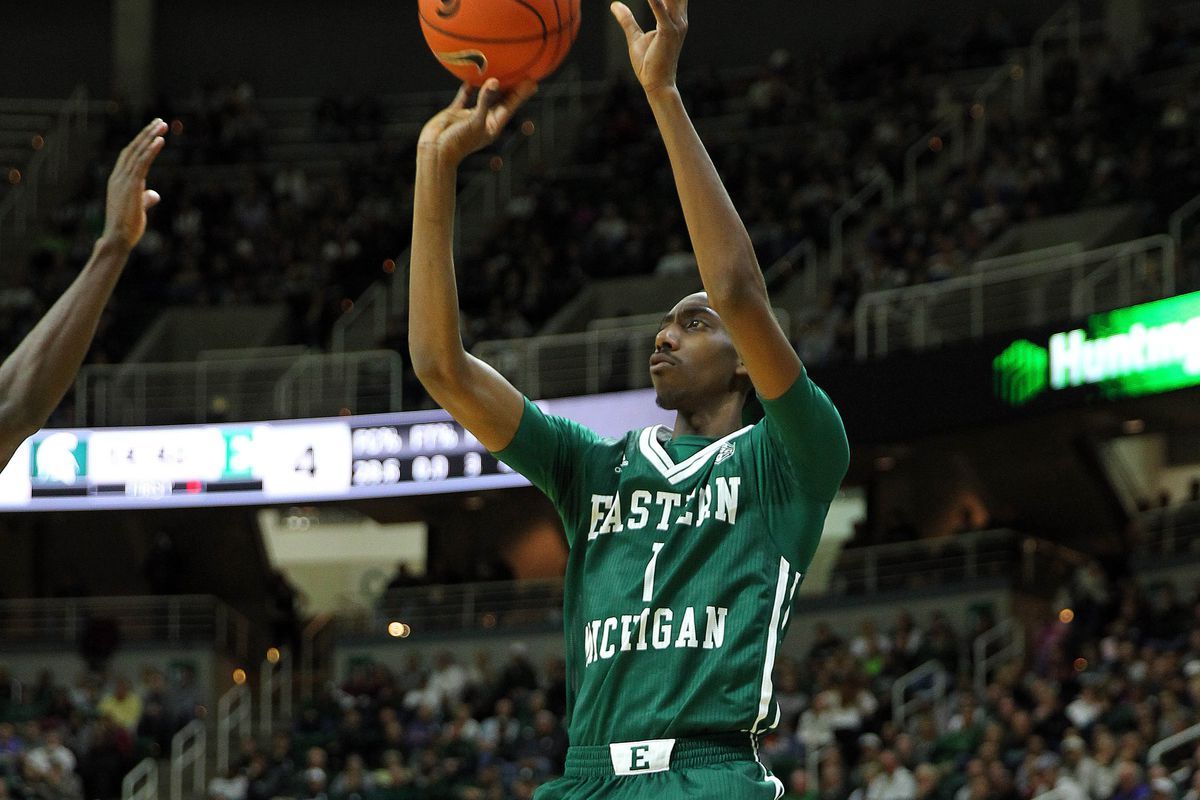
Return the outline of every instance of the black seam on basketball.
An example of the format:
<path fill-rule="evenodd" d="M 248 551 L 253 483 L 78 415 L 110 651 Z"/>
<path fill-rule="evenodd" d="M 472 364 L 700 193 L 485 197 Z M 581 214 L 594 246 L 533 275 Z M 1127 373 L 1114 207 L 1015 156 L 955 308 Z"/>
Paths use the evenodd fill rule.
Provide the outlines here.
<path fill-rule="evenodd" d="M 556 35 L 554 41 L 554 52 L 551 58 L 551 62 L 556 67 L 561 60 L 563 43 L 564 36 Z M 563 25 L 562 15 L 559 6 L 559 0 L 553 0 L 557 27 L 558 31 L 562 29 Z"/>
<path fill-rule="evenodd" d="M 539 21 L 542 27 L 542 39 L 544 43 L 549 37 L 547 22 L 539 10 L 529 3 L 528 0 L 512 0 L 516 3 L 528 9 Z"/>
<path fill-rule="evenodd" d="M 544 41 L 552 35 L 557 35 L 564 32 L 564 28 L 553 30 L 546 29 L 544 33 L 523 37 L 495 38 L 465 36 L 455 31 L 444 29 L 419 11 L 419 19 L 431 29 L 437 32 L 463 42 L 478 44 L 518 44 L 536 41 Z M 542 20 L 543 28 L 546 24 Z"/>

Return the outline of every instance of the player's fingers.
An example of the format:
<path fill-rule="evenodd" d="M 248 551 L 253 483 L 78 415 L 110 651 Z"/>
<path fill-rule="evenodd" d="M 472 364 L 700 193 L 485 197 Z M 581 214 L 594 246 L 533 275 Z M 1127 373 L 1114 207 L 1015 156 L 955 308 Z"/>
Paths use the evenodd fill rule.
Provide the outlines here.
<path fill-rule="evenodd" d="M 148 144 L 137 156 L 132 165 L 133 172 L 139 178 L 144 179 L 148 174 L 150 168 L 157 156 L 163 149 L 165 145 L 165 139 L 161 136 L 155 136 Z"/>
<path fill-rule="evenodd" d="M 144 151 L 156 137 L 159 137 L 166 133 L 167 129 L 166 123 L 158 117 L 145 126 L 142 130 L 135 138 L 133 142 L 134 152 L 137 153 Z"/>
<path fill-rule="evenodd" d="M 450 107 L 452 109 L 458 110 L 465 109 L 471 98 L 474 93 L 474 87 L 465 81 L 460 87 Z"/>
<path fill-rule="evenodd" d="M 135 138 L 122 148 L 114 165 L 113 172 L 115 173 L 124 169 L 136 148 L 135 147 L 138 140 L 136 136 Z"/>
<path fill-rule="evenodd" d="M 537 92 L 538 84 L 527 79 L 505 95 L 488 117 L 488 130 L 490 135 L 496 135 L 511 119 L 517 110 L 531 97 Z"/>
<path fill-rule="evenodd" d="M 610 9 L 613 15 L 625 34 L 628 43 L 631 45 L 637 36 L 641 35 L 643 32 L 632 12 L 625 3 L 618 1 L 610 4 Z"/>
<path fill-rule="evenodd" d="M 161 201 L 161 197 L 157 191 L 151 190 L 146 190 L 143 194 L 143 209 L 148 210 L 156 206 Z"/>
<path fill-rule="evenodd" d="M 156 118 L 142 130 L 131 144 L 131 153 L 126 162 L 126 168 L 138 171 L 142 160 L 155 141 L 160 138 L 166 133 L 168 128 L 165 122 Z"/>
<path fill-rule="evenodd" d="M 661 5 L 664 13 L 669 17 L 675 27 L 681 27 L 686 26 L 688 0 L 650 0 L 651 6 Z"/>
<path fill-rule="evenodd" d="M 655 17 L 658 28 L 671 28 L 675 27 L 674 22 L 668 9 L 665 0 L 648 0 L 648 3 Z"/>
<path fill-rule="evenodd" d="M 480 89 L 473 115 L 473 121 L 480 125 L 485 124 L 490 111 L 501 101 L 503 96 L 499 87 L 499 81 L 493 78 L 486 81 Z"/>

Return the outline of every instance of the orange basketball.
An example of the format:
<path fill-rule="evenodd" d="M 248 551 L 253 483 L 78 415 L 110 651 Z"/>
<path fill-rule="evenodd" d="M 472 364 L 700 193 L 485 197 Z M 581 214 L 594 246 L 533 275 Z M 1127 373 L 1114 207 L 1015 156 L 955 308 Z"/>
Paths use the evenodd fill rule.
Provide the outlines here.
<path fill-rule="evenodd" d="M 567 55 L 579 30 L 581 18 L 580 0 L 419 0 L 418 8 L 422 30 L 430 48 L 444 66 L 459 78 L 477 86 L 491 78 L 499 79 L 502 88 L 511 88 L 526 79 L 539 81 L 554 71 Z"/>

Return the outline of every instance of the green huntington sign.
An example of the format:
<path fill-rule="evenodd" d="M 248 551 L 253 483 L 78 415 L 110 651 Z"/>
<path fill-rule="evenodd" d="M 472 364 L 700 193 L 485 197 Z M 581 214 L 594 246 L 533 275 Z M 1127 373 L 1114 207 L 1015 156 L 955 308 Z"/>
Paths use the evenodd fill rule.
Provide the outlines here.
<path fill-rule="evenodd" d="M 1012 343 L 993 361 L 994 386 L 997 397 L 1012 406 L 1023 406 L 1044 392 L 1094 385 L 1108 398 L 1145 396 L 1200 384 L 1200 292 L 1090 316 L 1086 327 L 1053 334 L 1045 347 L 1023 338 Z"/>

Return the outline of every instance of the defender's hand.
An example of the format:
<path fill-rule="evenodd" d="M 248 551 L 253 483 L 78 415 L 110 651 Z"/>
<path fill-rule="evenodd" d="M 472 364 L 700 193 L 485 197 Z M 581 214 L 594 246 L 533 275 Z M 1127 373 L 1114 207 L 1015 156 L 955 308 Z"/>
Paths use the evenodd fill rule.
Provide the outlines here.
<path fill-rule="evenodd" d="M 627 5 L 619 1 L 611 4 L 610 9 L 626 36 L 631 61 L 637 78 L 647 93 L 662 88 L 669 88 L 675 85 L 679 57 L 687 29 L 687 0 L 648 0 L 655 17 L 657 26 L 654 30 L 643 31 Z"/>
<path fill-rule="evenodd" d="M 498 81 L 491 79 L 480 88 L 474 107 L 468 107 L 469 100 L 476 94 L 475 88 L 464 82 L 452 104 L 432 118 L 424 127 L 420 135 L 418 146 L 420 150 L 433 149 L 440 160 L 456 166 L 470 154 L 493 143 L 516 112 L 537 90 L 537 84 L 527 81 L 505 95 L 500 91 Z"/>
<path fill-rule="evenodd" d="M 144 235 L 147 222 L 147 211 L 160 201 L 160 195 L 155 191 L 146 189 L 146 180 L 150 167 L 163 148 L 168 127 L 162 119 L 155 119 L 146 126 L 121 152 L 110 176 L 107 187 L 105 226 L 103 238 L 126 250 L 132 250 Z"/>

